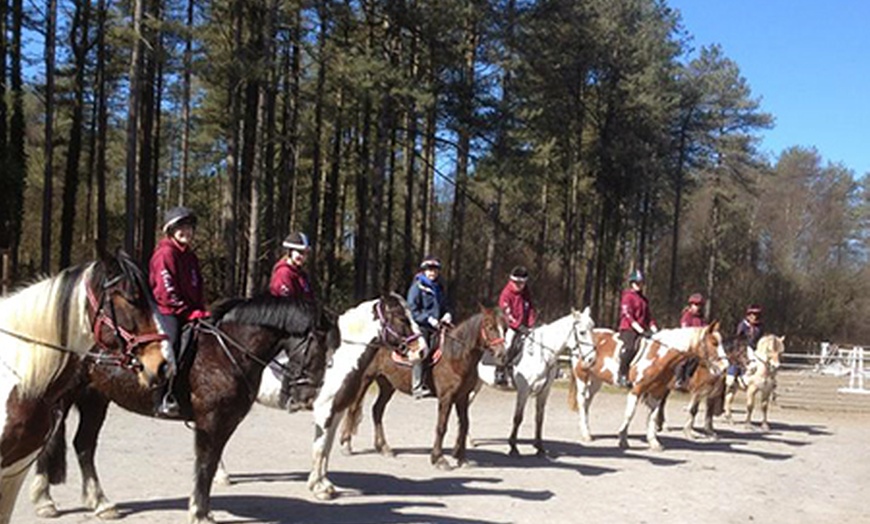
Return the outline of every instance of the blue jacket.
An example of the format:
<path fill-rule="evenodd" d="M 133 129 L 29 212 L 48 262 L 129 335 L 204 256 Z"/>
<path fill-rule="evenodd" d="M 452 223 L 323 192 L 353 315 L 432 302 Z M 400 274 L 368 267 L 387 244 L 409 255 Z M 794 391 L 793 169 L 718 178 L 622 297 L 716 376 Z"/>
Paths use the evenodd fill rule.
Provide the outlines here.
<path fill-rule="evenodd" d="M 426 328 L 431 328 L 428 319 L 433 318 L 437 321 L 446 313 L 448 312 L 445 294 L 442 287 L 438 281 L 431 282 L 423 273 L 419 273 L 415 276 L 407 294 L 407 301 L 414 321 Z"/>

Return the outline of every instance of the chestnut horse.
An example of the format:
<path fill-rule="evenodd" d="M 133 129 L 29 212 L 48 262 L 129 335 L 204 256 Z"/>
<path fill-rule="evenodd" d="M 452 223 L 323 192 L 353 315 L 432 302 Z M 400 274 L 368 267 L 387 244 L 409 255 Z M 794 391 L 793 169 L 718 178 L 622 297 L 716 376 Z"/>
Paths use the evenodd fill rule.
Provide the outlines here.
<path fill-rule="evenodd" d="M 627 434 L 629 425 L 634 415 L 638 402 L 642 400 L 649 409 L 647 424 L 647 441 L 652 450 L 663 449 L 657 437 L 657 413 L 661 406 L 661 401 L 673 378 L 675 364 L 691 355 L 698 356 L 701 365 L 709 368 L 713 374 L 724 368 L 724 352 L 721 348 L 721 338 L 716 321 L 709 326 L 702 328 L 683 328 L 660 331 L 650 339 L 642 339 L 641 348 L 631 365 L 629 376 L 632 386 L 628 393 L 624 420 L 619 432 L 619 447 L 628 448 Z M 585 367 L 572 356 L 573 379 L 569 383 L 568 403 L 571 409 L 577 411 L 579 406 L 581 440 L 588 442 L 592 439 L 588 424 L 589 407 L 594 396 L 604 382 L 613 384 L 618 374 L 620 349 L 623 343 L 617 333 L 608 329 L 596 329 L 594 333 L 597 357 L 592 367 Z"/>
<path fill-rule="evenodd" d="M 754 357 L 750 357 L 747 374 L 736 379 L 729 377 L 726 388 L 724 411 L 726 420 L 732 422 L 731 404 L 738 388 L 746 390 L 746 413 L 745 424 L 751 423 L 752 414 L 755 404 L 756 393 L 760 394 L 760 405 L 762 413 L 762 429 L 766 431 L 770 429 L 768 421 L 768 410 L 771 397 L 776 385 L 775 375 L 780 365 L 780 357 L 784 350 L 784 343 L 785 337 L 779 337 L 771 334 L 763 336 L 759 341 L 754 352 Z"/>
<path fill-rule="evenodd" d="M 717 437 L 713 425 L 713 418 L 721 414 L 723 410 L 726 374 L 722 373 L 712 373 L 707 366 L 699 366 L 691 376 L 687 388 L 690 395 L 690 399 L 687 408 L 688 416 L 683 428 L 684 435 L 689 439 L 703 438 L 716 439 Z M 693 426 L 702 401 L 705 401 L 705 409 L 704 426 L 702 432 L 697 432 Z M 665 407 L 669 392 L 666 392 L 657 415 L 657 429 L 660 433 L 663 427 Z M 669 390 L 673 390 L 673 381 L 669 386 Z"/>
<path fill-rule="evenodd" d="M 235 299 L 218 305 L 210 321 L 200 321 L 197 327 L 197 348 L 189 367 L 189 396 L 179 395 L 183 420 L 193 421 L 195 442 L 194 489 L 189 502 L 189 516 L 192 523 L 213 523 L 210 513 L 210 492 L 215 471 L 226 443 L 255 401 L 263 370 L 281 348 L 289 348 L 291 361 L 297 361 L 304 379 L 300 381 L 304 390 L 299 396 L 304 400 L 313 398 L 321 383 L 329 351 L 337 347 L 340 336 L 336 326 L 314 303 L 283 298 L 258 297 L 253 299 Z M 125 375 L 100 368 L 83 367 L 81 385 L 68 400 L 76 405 L 81 416 L 74 442 L 81 470 L 85 503 L 99 518 L 117 518 L 117 511 L 104 494 L 94 466 L 94 456 L 98 437 L 110 402 L 115 402 L 123 408 L 147 416 L 154 416 L 152 392 Z M 31 493 L 32 500 L 39 516 L 54 516 L 58 512 L 49 492 L 49 483 L 62 482 L 64 477 L 65 431 L 57 432 L 39 461 Z"/>
<path fill-rule="evenodd" d="M 314 462 L 308 485 L 318 499 L 329 499 L 335 495 L 335 487 L 327 477 L 328 456 L 338 424 L 347 409 L 348 416 L 342 432 L 341 442 L 346 452 L 350 452 L 352 434 L 360 421 L 362 401 L 372 381 L 378 381 L 379 391 L 373 409 L 375 428 L 375 449 L 389 456 L 392 452 L 386 441 L 382 423 L 383 414 L 387 404 L 397 389 L 406 394 L 411 394 L 411 367 L 393 361 L 391 349 L 377 342 L 363 351 L 353 348 L 341 355 L 342 366 L 336 365 L 327 372 L 326 384 L 315 402 L 316 439 L 314 445 Z M 493 351 L 500 359 L 504 352 L 504 320 L 499 309 L 482 307 L 481 311 L 443 334 L 440 360 L 433 354 L 432 379 L 433 392 L 438 396 L 438 415 L 435 440 L 430 456 L 431 463 L 442 469 L 449 468 L 442 449 L 450 411 L 455 405 L 459 421 L 459 429 L 453 455 L 461 465 L 465 462 L 466 438 L 469 429 L 468 399 L 478 380 L 477 365 L 484 351 Z M 339 362 L 340 349 L 334 361 Z"/>
<path fill-rule="evenodd" d="M 141 271 L 125 253 L 119 252 L 117 256 L 102 254 L 99 261 L 68 269 L 53 277 L 45 279 L 0 300 L 0 337 L 2 344 L 0 355 L 0 388 L 3 400 L 0 405 L 3 421 L 3 431 L 0 437 L 0 524 L 9 522 L 20 487 L 30 466 L 59 422 L 58 408 L 62 397 L 74 386 L 77 366 L 83 362 L 101 369 L 116 365 L 117 372 L 147 388 L 161 379 L 165 358 L 170 350 L 149 289 Z"/>
<path fill-rule="evenodd" d="M 518 430 L 522 423 L 525 406 L 530 396 L 534 396 L 536 401 L 535 436 L 534 444 L 538 458 L 546 455 L 542 435 L 543 423 L 547 400 L 558 369 L 558 356 L 566 349 L 580 361 L 591 366 L 595 358 L 593 334 L 594 324 L 588 307 L 581 311 L 574 310 L 569 314 L 548 324 L 539 326 L 533 329 L 523 342 L 521 359 L 513 368 L 512 380 L 517 391 L 512 431 L 509 438 L 510 456 L 519 456 L 517 445 Z M 471 397 L 470 402 L 475 398 L 483 384 L 495 387 L 494 366 L 481 362 L 478 366 L 478 372 L 481 378 Z"/>

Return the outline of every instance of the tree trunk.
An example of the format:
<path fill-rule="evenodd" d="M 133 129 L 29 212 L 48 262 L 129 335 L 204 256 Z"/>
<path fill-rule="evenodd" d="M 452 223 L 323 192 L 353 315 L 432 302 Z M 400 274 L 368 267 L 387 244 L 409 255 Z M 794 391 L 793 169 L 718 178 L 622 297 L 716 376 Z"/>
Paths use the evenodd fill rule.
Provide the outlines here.
<path fill-rule="evenodd" d="M 41 229 L 41 260 L 40 269 L 43 274 L 50 274 L 51 270 L 53 193 L 54 117 L 55 61 L 55 38 L 57 15 L 57 0 L 49 0 L 46 18 L 45 62 L 46 66 L 45 119 L 45 130 L 43 186 L 43 203 Z M 2 125 L 5 129 L 5 110 L 0 112 L 0 116 L 3 120 Z M 0 21 L 0 31 L 4 31 L 5 24 Z M 0 7 L 0 16 L 4 15 L 5 7 Z M 5 85 L 0 88 L 0 93 L 5 93 Z M 4 78 L 2 68 L 0 66 L 0 78 Z M 5 4 L 7 0 L 0 0 L 0 4 Z M 2 158 L 2 151 L 0 151 L 0 158 Z M 0 47 L 0 53 L 4 52 Z"/>
<path fill-rule="evenodd" d="M 324 185 L 323 234 L 323 256 L 325 261 L 326 269 L 322 283 L 322 289 L 324 300 L 329 301 L 336 284 L 337 267 L 336 250 L 336 222 L 341 218 L 337 216 L 340 181 L 340 173 L 342 149 L 343 121 L 343 92 L 340 87 L 336 97 L 335 118 L 330 169 Z"/>
<path fill-rule="evenodd" d="M 108 114 L 106 98 L 106 58 L 105 27 L 109 7 L 107 0 L 98 0 L 98 23 L 96 80 L 97 126 L 96 157 L 97 205 L 96 235 L 97 252 L 105 252 L 107 247 L 108 223 L 106 204 L 106 163 Z"/>
<path fill-rule="evenodd" d="M 319 247 L 317 243 L 319 237 L 322 173 L 322 138 L 323 128 L 327 65 L 326 47 L 328 38 L 328 14 L 324 0 L 318 3 L 318 13 L 320 20 L 320 24 L 317 47 L 318 51 L 317 59 L 318 67 L 315 98 L 315 113 L 314 132 L 312 148 L 312 164 L 309 206 L 308 233 L 312 246 L 309 264 L 312 273 L 317 273 Z"/>
<path fill-rule="evenodd" d="M 140 78 L 142 67 L 141 38 L 141 27 L 145 0 L 133 0 L 133 17 L 132 24 L 133 40 L 129 73 L 129 89 L 126 134 L 126 159 L 125 194 L 126 214 L 125 247 L 128 253 L 134 254 L 136 245 L 137 210 L 136 199 L 138 153 L 138 137 L 140 97 Z"/>
<path fill-rule="evenodd" d="M 278 189 L 278 202 L 275 228 L 279 241 L 284 238 L 295 224 L 296 212 L 296 193 L 297 169 L 299 153 L 299 115 L 301 72 L 300 40 L 302 30 L 300 8 L 296 6 L 292 13 L 292 26 L 286 51 L 284 73 L 284 100 L 282 117 L 281 172 Z"/>
<path fill-rule="evenodd" d="M 182 113 L 181 168 L 179 176 L 178 193 L 178 205 L 183 206 L 185 202 L 186 182 L 189 174 L 190 141 L 191 119 L 191 88 L 192 50 L 192 41 L 193 21 L 195 0 L 188 0 L 186 19 L 185 49 L 183 60 L 182 85 Z"/>

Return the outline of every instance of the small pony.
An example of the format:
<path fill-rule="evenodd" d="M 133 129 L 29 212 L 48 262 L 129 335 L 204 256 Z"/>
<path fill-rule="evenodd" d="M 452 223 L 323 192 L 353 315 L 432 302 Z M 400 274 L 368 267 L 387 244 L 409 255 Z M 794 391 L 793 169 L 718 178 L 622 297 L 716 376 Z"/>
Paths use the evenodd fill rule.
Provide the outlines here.
<path fill-rule="evenodd" d="M 756 393 L 760 393 L 760 404 L 763 416 L 761 426 L 764 431 L 769 431 L 768 413 L 769 403 L 776 386 L 775 376 L 780 364 L 780 357 L 784 351 L 785 336 L 764 335 L 759 341 L 754 354 L 754 360 L 750 361 L 746 375 L 736 378 L 729 376 L 727 381 L 724 408 L 724 413 L 726 421 L 733 422 L 731 406 L 737 389 L 746 390 L 746 414 L 745 423 L 750 424 L 755 402 Z"/>
<path fill-rule="evenodd" d="M 519 428 L 522 423 L 525 406 L 530 395 L 536 397 L 536 418 L 534 446 L 538 457 L 546 456 L 542 436 L 542 429 L 547 400 L 554 380 L 558 371 L 558 357 L 564 349 L 569 349 L 572 357 L 588 366 L 594 362 L 596 356 L 593 335 L 594 323 L 590 313 L 590 308 L 586 307 L 582 312 L 577 310 L 548 324 L 537 327 L 525 338 L 521 360 L 513 369 L 513 383 L 517 391 L 512 431 L 509 438 L 510 456 L 519 456 L 517 445 L 517 437 Z M 481 377 L 469 401 L 473 402 L 484 383 L 495 388 L 494 366 L 481 362 L 478 366 L 478 372 Z"/>

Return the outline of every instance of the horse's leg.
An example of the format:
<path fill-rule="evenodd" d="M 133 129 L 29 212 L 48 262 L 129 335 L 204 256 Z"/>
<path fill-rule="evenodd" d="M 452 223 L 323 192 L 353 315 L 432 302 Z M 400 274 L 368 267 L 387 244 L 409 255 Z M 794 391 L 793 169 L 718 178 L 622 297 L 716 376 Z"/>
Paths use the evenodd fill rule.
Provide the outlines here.
<path fill-rule="evenodd" d="M 751 418 L 754 407 L 755 401 L 755 397 L 758 387 L 753 379 L 749 379 L 746 392 L 746 415 L 745 422 L 747 425 L 751 425 Z"/>
<path fill-rule="evenodd" d="M 189 501 L 189 523 L 194 524 L 211 524 L 215 522 L 210 514 L 210 494 L 215 474 L 225 446 L 238 422 L 232 422 L 233 418 L 231 414 L 214 412 L 201 420 L 196 420 L 195 439 L 195 445 L 196 455 L 194 469 L 194 489 Z M 220 427 L 219 420 L 230 420 L 229 427 Z"/>
<path fill-rule="evenodd" d="M 447 428 L 448 421 L 453 402 L 453 394 L 443 393 L 439 398 L 438 414 L 437 419 L 435 440 L 433 446 L 430 456 L 430 463 L 440 469 L 450 471 L 451 467 L 443 455 L 443 441 Z"/>
<path fill-rule="evenodd" d="M 478 395 L 483 385 L 483 380 L 478 380 L 474 388 L 470 394 L 468 403 L 470 408 L 471 405 Z M 471 436 L 469 428 L 469 432 L 468 441 L 472 447 L 478 447 L 478 442 Z"/>
<path fill-rule="evenodd" d="M 376 450 L 383 455 L 390 457 L 394 456 L 394 453 L 386 441 L 383 423 L 383 416 L 387 405 L 395 392 L 394 386 L 385 378 L 378 378 L 378 396 L 372 407 L 372 413 L 374 428 L 374 445 Z"/>
<path fill-rule="evenodd" d="M 105 421 L 109 403 L 107 399 L 100 394 L 86 389 L 76 402 L 80 417 L 78 428 L 73 441 L 82 475 L 82 499 L 85 506 L 93 511 L 94 515 L 102 519 L 115 519 L 120 517 L 115 505 L 108 500 L 103 491 L 95 468 L 95 456 L 99 434 Z"/>
<path fill-rule="evenodd" d="M 535 438 L 534 445 L 536 449 L 536 456 L 540 458 L 546 457 L 546 451 L 543 442 L 543 425 L 545 416 L 546 406 L 552 383 L 552 378 L 536 396 L 536 417 L 535 421 L 536 425 L 535 430 Z"/>
<path fill-rule="evenodd" d="M 700 395 L 697 393 L 692 393 L 690 399 L 688 409 L 688 415 L 687 420 L 683 428 L 684 435 L 689 439 L 694 440 L 698 435 L 694 429 L 694 424 L 697 413 L 699 409 L 700 399 Z"/>
<path fill-rule="evenodd" d="M 736 379 L 734 375 L 726 375 L 724 406 L 724 417 L 727 422 L 733 423 L 732 412 L 732 403 L 736 393 L 737 387 Z"/>
<path fill-rule="evenodd" d="M 628 442 L 628 428 L 633 417 L 639 400 L 637 395 L 632 390 L 627 396 L 624 416 L 624 420 L 618 432 L 619 444 L 619 448 L 626 449 L 629 447 Z"/>
<path fill-rule="evenodd" d="M 352 437 L 356 433 L 361 420 L 362 406 L 365 396 L 374 377 L 364 377 L 361 385 L 352 403 L 348 406 L 342 426 L 341 435 L 339 441 L 342 453 L 349 456 L 353 454 L 352 445 Z"/>
<path fill-rule="evenodd" d="M 307 484 L 309 489 L 318 500 L 331 500 L 335 495 L 335 486 L 327 479 L 328 464 L 330 451 L 333 444 L 336 431 L 344 414 L 344 410 L 325 414 L 319 414 L 317 405 L 315 405 L 315 437 L 312 447 L 312 456 L 313 460 L 312 469 Z"/>
<path fill-rule="evenodd" d="M 768 411 L 769 407 L 770 399 L 772 395 L 773 388 L 767 383 L 761 390 L 760 406 L 762 413 L 762 430 L 766 431 L 770 431 L 770 426 L 768 420 Z"/>
<path fill-rule="evenodd" d="M 463 466 L 468 464 L 466 456 L 466 443 L 470 424 L 469 417 L 469 402 L 467 397 L 460 396 L 455 402 L 458 421 L 458 430 L 453 455 L 457 462 L 457 466 Z"/>
<path fill-rule="evenodd" d="M 37 516 L 43 518 L 53 518 L 60 516 L 57 507 L 50 493 L 50 485 L 66 482 L 66 427 L 64 418 L 58 425 L 57 429 L 51 436 L 37 459 L 34 478 L 30 490 L 30 499 Z"/>
<path fill-rule="evenodd" d="M 647 432 L 647 440 L 651 450 L 656 451 L 660 451 L 664 449 L 657 437 L 657 426 L 656 422 L 658 417 L 658 413 L 662 406 L 661 399 L 655 398 L 650 395 L 646 395 L 644 401 L 648 409 Z"/>
<path fill-rule="evenodd" d="M 705 418 L 704 433 L 711 439 L 716 440 L 718 437 L 713 426 L 713 420 L 714 418 L 718 400 L 715 395 L 712 393 L 707 396 L 706 403 Z"/>
<path fill-rule="evenodd" d="M 222 459 L 218 462 L 218 467 L 215 474 L 214 481 L 215 485 L 228 486 L 232 485 L 232 480 L 228 472 Z"/>
<path fill-rule="evenodd" d="M 580 441 L 586 443 L 592 442 L 593 438 L 591 434 L 589 423 L 589 409 L 594 396 L 602 384 L 593 380 L 588 384 L 580 379 L 574 378 L 577 386 L 577 403 L 579 407 L 578 414 L 578 421 L 580 433 Z"/>
<path fill-rule="evenodd" d="M 668 396 L 669 396 L 670 390 L 666 390 L 662 399 L 661 400 L 661 409 L 659 410 L 655 419 L 656 425 L 656 430 L 660 432 L 663 430 L 665 421 L 664 416 L 665 407 Z"/>
<path fill-rule="evenodd" d="M 519 457 L 520 455 L 517 446 L 517 441 L 518 431 L 523 421 L 524 415 L 524 409 L 530 393 L 530 389 L 526 380 L 521 380 L 517 382 L 515 405 L 515 410 L 513 418 L 513 422 L 512 431 L 509 438 L 509 444 L 510 448 L 509 455 L 513 457 Z"/>
<path fill-rule="evenodd" d="M 3 469 L 0 473 L 0 524 L 9 524 L 16 500 L 31 464 L 39 450 L 37 450 L 32 454 L 27 456 Z"/>

